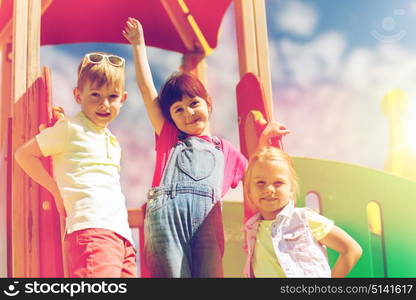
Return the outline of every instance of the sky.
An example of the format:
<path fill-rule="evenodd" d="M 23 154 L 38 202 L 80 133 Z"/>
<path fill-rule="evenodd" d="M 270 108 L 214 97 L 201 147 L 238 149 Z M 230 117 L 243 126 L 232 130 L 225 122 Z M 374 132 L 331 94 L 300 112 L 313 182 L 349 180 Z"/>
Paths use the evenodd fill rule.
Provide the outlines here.
<path fill-rule="evenodd" d="M 284 139 L 284 148 L 290 155 L 339 161 L 382 170 L 388 151 L 388 119 L 382 113 L 380 103 L 383 97 L 389 90 L 400 88 L 408 94 L 409 108 L 406 120 L 412 141 L 416 141 L 416 84 L 416 0 L 303 0 L 266 0 L 267 21 L 273 94 L 273 105 L 275 119 L 286 124 L 292 133 Z M 120 141 L 123 151 L 121 175 L 122 185 L 129 208 L 144 203 L 146 190 L 150 187 L 155 157 L 153 132 L 136 85 L 130 46 L 126 44 L 101 44 L 52 45 L 41 47 L 41 64 L 51 67 L 53 104 L 62 106 L 68 115 L 76 113 L 79 109 L 72 96 L 72 91 L 76 81 L 76 67 L 85 53 L 93 51 L 107 51 L 126 57 L 126 87 L 129 97 L 118 118 L 109 127 Z M 238 136 L 235 90 L 239 77 L 233 6 L 230 6 L 223 20 L 218 47 L 207 59 L 207 88 L 214 101 L 211 121 L 213 134 L 227 139 L 238 147 L 239 143 Z M 156 86 L 158 89 L 166 78 L 180 66 L 181 54 L 149 47 L 148 55 Z M 226 198 L 242 198 L 240 190 L 227 194 Z"/>

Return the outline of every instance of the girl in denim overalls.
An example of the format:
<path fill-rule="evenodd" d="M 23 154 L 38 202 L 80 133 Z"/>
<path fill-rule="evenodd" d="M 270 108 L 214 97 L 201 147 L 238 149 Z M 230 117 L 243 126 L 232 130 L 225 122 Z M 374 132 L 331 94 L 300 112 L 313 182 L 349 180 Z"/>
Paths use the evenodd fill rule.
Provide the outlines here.
<path fill-rule="evenodd" d="M 223 277 L 222 260 L 224 245 L 224 239 L 220 200 L 230 187 L 236 187 L 243 176 L 247 161 L 229 142 L 210 136 L 209 119 L 212 107 L 210 98 L 201 82 L 191 75 L 182 73 L 175 74 L 163 85 L 159 97 L 155 89 L 146 55 L 145 44 L 141 25 L 137 20 L 129 18 L 123 33 L 132 45 L 135 64 L 137 81 L 150 119 L 156 134 L 156 164 L 152 187 L 149 192 L 145 219 L 144 256 L 147 269 L 151 277 Z"/>
<path fill-rule="evenodd" d="M 361 249 L 354 239 L 328 219 L 307 208 L 296 208 L 294 202 L 297 189 L 296 175 L 290 157 L 279 149 L 269 146 L 261 148 L 251 156 L 244 181 L 244 191 L 258 212 L 247 221 L 245 226 L 247 258 L 244 274 L 248 277 L 343 277 L 347 275 L 357 261 L 361 254 Z M 331 271 L 328 263 L 324 246 L 328 246 L 340 253 L 338 259 Z"/>

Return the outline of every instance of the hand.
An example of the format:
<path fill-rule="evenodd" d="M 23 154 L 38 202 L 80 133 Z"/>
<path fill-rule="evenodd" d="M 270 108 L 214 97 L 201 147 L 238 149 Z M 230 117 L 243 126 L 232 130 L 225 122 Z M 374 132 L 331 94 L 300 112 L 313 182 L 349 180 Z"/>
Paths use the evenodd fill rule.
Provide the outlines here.
<path fill-rule="evenodd" d="M 282 137 L 290 133 L 290 132 L 284 124 L 273 121 L 268 123 L 266 127 L 263 131 L 260 137 L 259 142 L 259 147 L 267 146 L 271 146 L 272 144 L 271 139 L 276 138 L 280 139 Z"/>
<path fill-rule="evenodd" d="M 51 125 L 53 125 L 60 119 L 65 117 L 63 108 L 59 106 L 54 106 L 52 109 L 52 114 Z M 39 125 L 39 130 L 40 132 L 47 128 L 46 124 L 43 124 L 43 123 Z"/>
<path fill-rule="evenodd" d="M 58 120 L 65 117 L 64 109 L 62 107 L 58 106 L 54 106 L 52 109 L 52 120 L 54 120 L 54 119 Z"/>
<path fill-rule="evenodd" d="M 126 20 L 126 25 L 122 33 L 125 38 L 133 45 L 137 45 L 144 44 L 144 38 L 143 29 L 141 23 L 136 19 L 129 17 L 127 21 Z"/>
<path fill-rule="evenodd" d="M 39 133 L 40 132 L 47 128 L 47 126 L 43 123 L 41 123 L 38 128 L 39 129 Z"/>
<path fill-rule="evenodd" d="M 185 56 L 184 54 L 182 60 L 182 64 L 180 67 L 181 71 L 187 72 L 191 72 L 199 62 L 205 58 L 205 54 L 202 52 L 189 52 L 188 54 L 187 52 Z"/>
<path fill-rule="evenodd" d="M 140 208 L 129 208 L 128 211 L 128 222 L 130 226 L 131 227 L 135 228 L 144 226 L 144 223 L 145 213 L 141 206 Z"/>

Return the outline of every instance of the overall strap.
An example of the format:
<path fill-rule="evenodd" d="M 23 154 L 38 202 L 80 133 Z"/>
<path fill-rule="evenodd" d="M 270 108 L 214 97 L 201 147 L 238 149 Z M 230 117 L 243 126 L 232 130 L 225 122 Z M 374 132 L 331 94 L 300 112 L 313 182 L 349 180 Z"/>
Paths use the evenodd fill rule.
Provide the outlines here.
<path fill-rule="evenodd" d="M 180 130 L 177 136 L 178 140 L 182 141 L 186 139 L 188 136 L 189 135 L 181 131 Z"/>
<path fill-rule="evenodd" d="M 222 151 L 223 153 L 223 147 L 222 140 L 216 136 L 212 136 L 211 138 L 212 142 L 217 149 Z M 189 135 L 181 131 L 180 131 L 177 136 L 179 141 L 183 141 L 190 137 Z"/>
<path fill-rule="evenodd" d="M 223 153 L 223 148 L 222 141 L 216 136 L 212 136 L 212 141 L 217 149 L 222 151 Z"/>

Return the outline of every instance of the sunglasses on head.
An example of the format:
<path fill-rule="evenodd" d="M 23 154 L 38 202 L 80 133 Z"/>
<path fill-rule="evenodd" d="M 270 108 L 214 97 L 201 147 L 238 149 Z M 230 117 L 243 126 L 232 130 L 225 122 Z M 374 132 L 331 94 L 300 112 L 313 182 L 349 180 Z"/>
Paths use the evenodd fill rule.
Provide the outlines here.
<path fill-rule="evenodd" d="M 85 57 L 89 63 L 96 64 L 98 64 L 104 61 L 105 58 L 107 61 L 107 62 L 116 67 L 121 67 L 123 66 L 125 61 L 124 58 L 114 55 L 109 55 L 98 53 L 89 53 L 85 55 Z"/>

